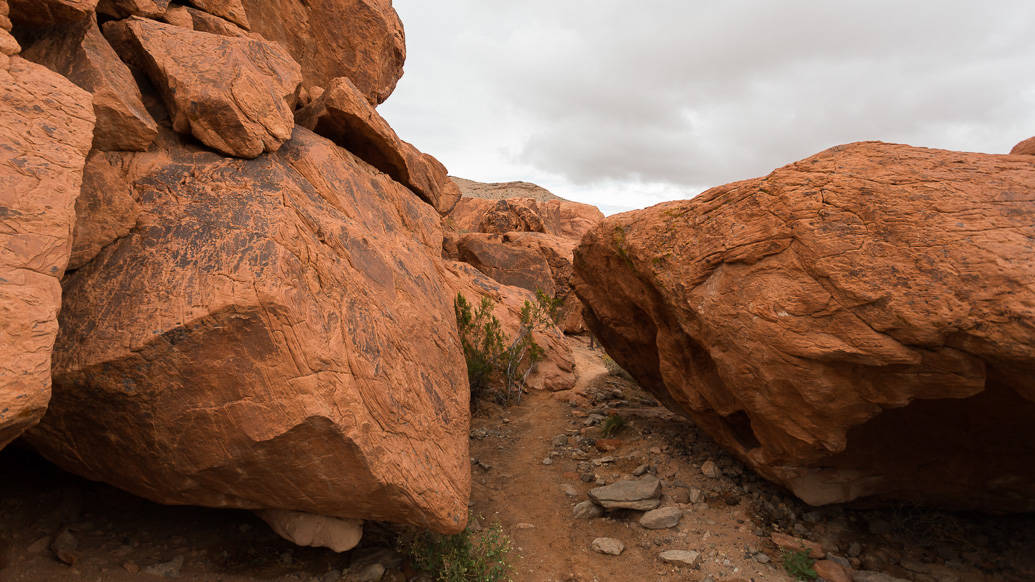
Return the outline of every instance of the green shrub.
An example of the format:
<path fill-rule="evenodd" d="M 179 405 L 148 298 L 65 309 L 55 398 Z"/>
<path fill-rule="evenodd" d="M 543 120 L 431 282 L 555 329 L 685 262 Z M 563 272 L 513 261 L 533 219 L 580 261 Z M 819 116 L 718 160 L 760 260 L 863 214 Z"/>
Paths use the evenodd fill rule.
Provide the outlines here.
<path fill-rule="evenodd" d="M 540 290 L 536 290 L 536 303 L 526 300 L 520 314 L 520 325 L 517 336 L 511 340 L 503 331 L 499 320 L 493 313 L 495 305 L 491 298 L 483 297 L 477 309 L 473 309 L 462 293 L 458 293 L 454 305 L 459 334 L 468 370 L 472 407 L 480 397 L 491 395 L 501 404 L 508 405 L 519 399 L 527 377 L 544 354 L 543 349 L 534 341 L 533 332 L 551 325 L 556 318 L 559 302 Z"/>
<path fill-rule="evenodd" d="M 477 533 L 467 529 L 458 534 L 446 536 L 429 532 L 423 532 L 412 536 L 406 543 L 406 549 L 417 569 L 431 575 L 436 582 L 500 582 L 509 580 L 510 566 L 508 560 L 511 549 L 511 540 L 498 523 Z"/>
<path fill-rule="evenodd" d="M 810 558 L 807 551 L 805 549 L 791 552 L 784 552 L 782 560 L 785 571 L 796 580 L 801 581 L 811 581 L 819 577 L 813 568 L 814 560 Z"/>
<path fill-rule="evenodd" d="M 606 438 L 610 438 L 618 433 L 627 426 L 627 421 L 621 416 L 617 414 L 609 415 L 602 425 L 602 435 Z"/>

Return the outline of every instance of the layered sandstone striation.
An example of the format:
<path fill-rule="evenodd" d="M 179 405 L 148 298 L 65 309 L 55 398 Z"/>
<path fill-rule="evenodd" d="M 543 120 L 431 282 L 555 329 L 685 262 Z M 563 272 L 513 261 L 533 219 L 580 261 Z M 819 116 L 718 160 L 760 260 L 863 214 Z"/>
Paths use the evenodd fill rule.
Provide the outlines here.
<path fill-rule="evenodd" d="M 766 477 L 785 485 L 810 504 L 827 504 L 872 496 L 986 510 L 1029 511 L 1035 509 L 1035 258 L 1035 166 L 1019 157 L 951 152 L 880 143 L 859 143 L 833 148 L 764 177 L 715 188 L 693 199 L 610 217 L 589 233 L 575 253 L 576 291 L 587 307 L 587 322 L 615 360 L 671 408 L 683 412 Z"/>

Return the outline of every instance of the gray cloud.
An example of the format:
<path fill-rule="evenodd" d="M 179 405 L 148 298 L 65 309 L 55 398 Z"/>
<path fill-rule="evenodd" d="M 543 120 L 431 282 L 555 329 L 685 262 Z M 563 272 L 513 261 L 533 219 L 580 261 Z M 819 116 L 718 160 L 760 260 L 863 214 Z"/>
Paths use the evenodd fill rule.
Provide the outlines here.
<path fill-rule="evenodd" d="M 1002 152 L 1035 132 L 1035 6 L 1026 1 L 1000 0 L 992 8 L 973 2 L 939 0 L 846 2 L 731 0 L 722 3 L 654 0 L 528 0 L 519 3 L 466 0 L 395 0 L 407 30 L 410 56 L 405 77 L 382 111 L 404 137 L 440 157 L 454 173 L 485 180 L 527 179 L 540 182 L 561 194 L 619 206 L 643 206 L 665 198 L 689 196 L 706 187 L 754 176 L 839 143 L 870 139 L 974 151 Z"/>

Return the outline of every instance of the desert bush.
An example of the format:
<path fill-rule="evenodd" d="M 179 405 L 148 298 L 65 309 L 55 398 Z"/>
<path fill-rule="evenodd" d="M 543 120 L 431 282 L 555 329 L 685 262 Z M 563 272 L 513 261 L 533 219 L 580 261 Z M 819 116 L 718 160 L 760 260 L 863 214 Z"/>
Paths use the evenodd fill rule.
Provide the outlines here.
<path fill-rule="evenodd" d="M 459 534 L 445 535 L 423 532 L 410 535 L 404 542 L 405 548 L 416 568 L 432 576 L 436 582 L 500 582 L 509 580 L 510 565 L 508 561 L 511 550 L 511 540 L 498 523 L 478 532 L 471 531 L 470 526 Z"/>
<path fill-rule="evenodd" d="M 786 573 L 798 581 L 809 581 L 817 579 L 818 575 L 814 569 L 814 560 L 810 557 L 805 549 L 796 551 L 784 553 L 782 559 L 783 565 Z"/>
<path fill-rule="evenodd" d="M 621 416 L 617 414 L 611 414 L 603 423 L 601 433 L 606 438 L 610 438 L 614 436 L 627 426 L 627 421 Z"/>
<path fill-rule="evenodd" d="M 510 339 L 502 329 L 499 319 L 493 314 L 495 303 L 490 297 L 483 297 L 478 307 L 474 310 L 462 293 L 458 293 L 454 305 L 458 329 L 467 366 L 472 405 L 480 398 L 491 396 L 498 402 L 507 406 L 519 400 L 527 378 L 538 361 L 542 359 L 544 351 L 535 341 L 533 332 L 553 324 L 556 319 L 559 302 L 542 291 L 537 289 L 535 302 L 525 300 L 520 315 L 520 325 L 516 337 Z"/>

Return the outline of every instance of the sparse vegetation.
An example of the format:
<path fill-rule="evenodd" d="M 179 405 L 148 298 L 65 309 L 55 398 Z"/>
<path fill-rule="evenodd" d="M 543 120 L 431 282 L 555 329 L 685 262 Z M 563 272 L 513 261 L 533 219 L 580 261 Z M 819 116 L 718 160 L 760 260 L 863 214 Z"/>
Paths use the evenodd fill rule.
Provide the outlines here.
<path fill-rule="evenodd" d="M 627 421 L 621 416 L 617 414 L 612 414 L 603 422 L 601 434 L 606 438 L 611 438 L 617 434 L 628 425 Z"/>
<path fill-rule="evenodd" d="M 458 329 L 467 365 L 473 408 L 478 399 L 489 396 L 501 404 L 508 405 L 520 399 L 527 377 L 544 354 L 542 347 L 535 342 L 533 332 L 552 324 L 556 320 L 559 301 L 540 290 L 536 290 L 536 302 L 526 300 L 520 314 L 520 325 L 517 336 L 512 339 L 507 336 L 494 312 L 495 303 L 490 297 L 483 297 L 478 307 L 473 309 L 462 293 L 458 293 L 454 305 Z"/>
<path fill-rule="evenodd" d="M 490 527 L 474 533 L 470 527 L 456 535 L 443 535 L 426 532 L 417 533 L 404 540 L 405 548 L 416 568 L 432 576 L 436 582 L 500 582 L 509 580 L 511 541 L 498 522 Z"/>
<path fill-rule="evenodd" d="M 796 580 L 801 581 L 809 581 L 817 579 L 818 575 L 814 569 L 814 560 L 810 558 L 806 550 L 799 550 L 791 552 L 784 552 L 782 560 L 785 571 Z"/>

